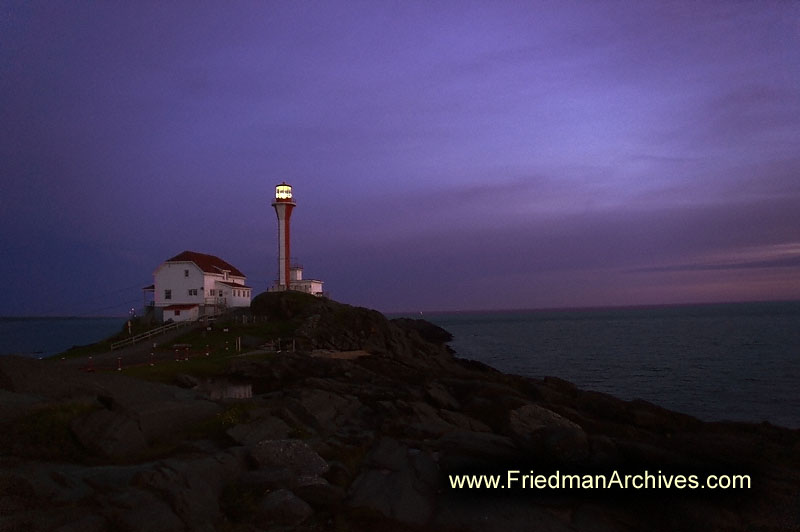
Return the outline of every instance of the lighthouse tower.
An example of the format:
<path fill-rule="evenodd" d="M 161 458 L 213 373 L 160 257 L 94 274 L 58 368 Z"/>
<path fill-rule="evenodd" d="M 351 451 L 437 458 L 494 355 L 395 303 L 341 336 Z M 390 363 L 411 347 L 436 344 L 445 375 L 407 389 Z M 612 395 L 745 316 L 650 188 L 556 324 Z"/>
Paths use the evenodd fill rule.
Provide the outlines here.
<path fill-rule="evenodd" d="M 279 270 L 279 277 L 277 285 L 274 289 L 283 290 L 288 290 L 290 287 L 290 219 L 292 211 L 296 204 L 292 196 L 292 187 L 284 182 L 275 187 L 275 198 L 272 204 L 276 212 L 278 221 L 278 248 Z"/>
<path fill-rule="evenodd" d="M 273 285 L 267 289 L 271 292 L 292 290 L 303 292 L 317 296 L 324 296 L 328 295 L 323 291 L 323 281 L 316 279 L 303 279 L 303 267 L 299 264 L 292 264 L 290 250 L 290 220 L 292 212 L 296 204 L 293 198 L 291 186 L 283 182 L 275 187 L 275 197 L 272 205 L 276 211 L 278 222 L 278 248 L 279 274 Z"/>

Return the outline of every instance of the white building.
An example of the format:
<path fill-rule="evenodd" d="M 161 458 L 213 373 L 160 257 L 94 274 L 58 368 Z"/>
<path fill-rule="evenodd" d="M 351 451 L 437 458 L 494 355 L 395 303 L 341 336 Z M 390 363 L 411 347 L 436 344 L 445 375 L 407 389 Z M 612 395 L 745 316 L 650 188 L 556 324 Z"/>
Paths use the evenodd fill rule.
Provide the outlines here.
<path fill-rule="evenodd" d="M 303 266 L 296 264 L 290 267 L 290 283 L 289 281 L 290 290 L 299 291 L 319 296 L 324 294 L 323 287 L 323 281 L 315 279 L 303 279 Z"/>
<path fill-rule="evenodd" d="M 235 267 L 216 256 L 189 251 L 185 251 L 161 264 L 154 272 L 154 284 L 143 290 L 153 292 L 153 303 L 156 313 L 156 317 L 162 320 L 187 321 L 218 314 L 228 308 L 250 306 L 252 288 L 246 285 L 246 276 Z"/>
<path fill-rule="evenodd" d="M 298 264 L 292 264 L 289 269 L 289 290 L 302 292 L 318 296 L 326 295 L 323 289 L 323 281 L 316 279 L 303 279 L 303 267 Z M 276 279 L 273 284 L 268 288 L 268 292 L 286 291 L 286 286 L 280 282 L 280 279 Z"/>

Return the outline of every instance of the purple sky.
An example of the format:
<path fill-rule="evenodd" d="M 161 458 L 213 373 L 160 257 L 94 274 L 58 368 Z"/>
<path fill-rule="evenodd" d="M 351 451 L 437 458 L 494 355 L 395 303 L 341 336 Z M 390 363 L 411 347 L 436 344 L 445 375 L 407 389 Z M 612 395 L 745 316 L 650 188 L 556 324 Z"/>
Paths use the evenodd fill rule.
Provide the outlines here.
<path fill-rule="evenodd" d="M 298 204 L 293 216 L 293 253 L 305 266 L 306 277 L 322 278 L 335 299 L 387 311 L 526 308 L 787 299 L 800 299 L 800 2 L 570 2 L 546 2 L 132 2 L 2 2 L 0 18 L 0 275 L 6 280 L 0 315 L 117 315 L 140 301 L 158 263 L 186 249 L 218 255 L 243 270 L 258 293 L 276 277 L 276 219 L 270 203 L 277 182 L 292 183 Z"/>

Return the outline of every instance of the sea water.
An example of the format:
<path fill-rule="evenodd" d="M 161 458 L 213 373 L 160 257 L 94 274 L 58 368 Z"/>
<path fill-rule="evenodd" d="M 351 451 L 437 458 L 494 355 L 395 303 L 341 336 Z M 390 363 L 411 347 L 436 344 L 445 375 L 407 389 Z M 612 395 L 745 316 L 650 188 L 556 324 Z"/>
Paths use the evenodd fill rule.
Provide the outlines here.
<path fill-rule="evenodd" d="M 14 354 L 40 358 L 51 356 L 63 352 L 71 347 L 94 343 L 121 331 L 126 321 L 125 318 L 19 318 L 0 317 L 0 355 Z"/>
<path fill-rule="evenodd" d="M 450 344 L 460 357 L 477 360 L 503 371 L 532 377 L 557 376 L 575 383 L 581 388 L 609 393 L 626 400 L 641 399 L 709 421 L 725 420 L 755 422 L 765 421 L 792 428 L 800 428 L 800 302 L 776 302 L 642 308 L 542 311 L 436 313 L 420 316 L 450 331 L 455 337 Z"/>

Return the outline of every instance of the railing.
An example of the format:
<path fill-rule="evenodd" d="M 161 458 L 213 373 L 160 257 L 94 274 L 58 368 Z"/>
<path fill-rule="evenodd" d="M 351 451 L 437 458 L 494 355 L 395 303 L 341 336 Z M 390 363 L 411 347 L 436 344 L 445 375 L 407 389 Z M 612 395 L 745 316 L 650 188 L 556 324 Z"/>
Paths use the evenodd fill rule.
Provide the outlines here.
<path fill-rule="evenodd" d="M 184 326 L 196 323 L 195 321 L 180 321 L 167 324 L 113 343 L 111 345 L 111 351 L 128 345 L 132 345 L 142 340 L 153 337 Z"/>

